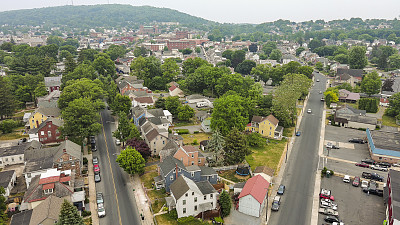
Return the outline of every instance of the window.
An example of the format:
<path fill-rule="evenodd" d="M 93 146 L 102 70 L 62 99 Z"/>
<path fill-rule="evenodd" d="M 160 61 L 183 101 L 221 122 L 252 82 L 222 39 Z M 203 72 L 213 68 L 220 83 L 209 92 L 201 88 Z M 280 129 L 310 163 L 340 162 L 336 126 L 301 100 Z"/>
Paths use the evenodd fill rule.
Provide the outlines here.
<path fill-rule="evenodd" d="M 63 159 L 61 158 L 60 157 L 59 162 L 63 162 Z"/>
<path fill-rule="evenodd" d="M 191 176 L 194 177 L 194 172 L 191 172 Z"/>
<path fill-rule="evenodd" d="M 72 160 L 72 156 L 70 156 L 69 158 L 70 162 Z"/>
<path fill-rule="evenodd" d="M 20 161 L 22 161 L 22 157 L 21 156 L 19 157 Z"/>
<path fill-rule="evenodd" d="M 185 197 L 188 197 L 188 193 L 187 194 L 186 192 Z"/>
<path fill-rule="evenodd" d="M 271 135 L 271 132 L 269 132 L 269 135 Z"/>
<path fill-rule="evenodd" d="M 192 154 L 191 157 L 194 158 L 194 154 Z"/>
<path fill-rule="evenodd" d="M 48 137 L 51 137 L 52 136 L 51 131 L 48 131 Z"/>
<path fill-rule="evenodd" d="M 187 213 L 186 212 L 186 208 L 183 208 L 183 214 Z"/>
<path fill-rule="evenodd" d="M 45 195 L 46 194 L 50 194 L 53 193 L 53 189 L 48 189 L 44 190 Z"/>
<path fill-rule="evenodd" d="M 14 158 L 11 158 L 12 162 L 14 162 Z"/>
<path fill-rule="evenodd" d="M 173 175 L 171 175 L 170 178 L 171 182 L 173 179 Z"/>
<path fill-rule="evenodd" d="M 165 143 L 165 141 L 163 141 L 163 146 Z"/>
<path fill-rule="evenodd" d="M 183 158 L 181 158 L 182 163 L 183 162 Z"/>
<path fill-rule="evenodd" d="M 180 169 L 179 167 L 178 172 L 181 172 L 181 168 Z"/>
<path fill-rule="evenodd" d="M 51 124 L 49 124 L 48 127 L 51 128 Z"/>
<path fill-rule="evenodd" d="M 183 200 L 183 205 L 186 205 L 186 200 Z"/>
<path fill-rule="evenodd" d="M 201 159 L 199 159 L 198 161 L 199 165 L 201 163 Z"/>
<path fill-rule="evenodd" d="M 210 199 L 213 199 L 213 194 L 210 194 Z"/>
<path fill-rule="evenodd" d="M 194 202 L 197 202 L 197 197 L 195 197 L 194 200 Z M 193 191 L 193 193 L 194 193 L 194 192 Z"/>
<path fill-rule="evenodd" d="M 197 211 L 197 205 L 194 206 L 194 211 Z"/>
<path fill-rule="evenodd" d="M 272 127 L 270 127 L 270 130 L 272 130 Z"/>
<path fill-rule="evenodd" d="M 8 162 L 8 158 L 5 158 L 5 161 Z"/>
<path fill-rule="evenodd" d="M 32 120 L 32 123 L 34 123 L 34 120 Z"/>
<path fill-rule="evenodd" d="M 204 200 L 208 199 L 207 198 L 206 194 L 205 196 L 204 194 Z"/>
<path fill-rule="evenodd" d="M 193 162 L 192 160 L 191 165 L 194 165 L 194 161 Z"/>
<path fill-rule="evenodd" d="M 30 178 L 31 178 L 31 173 L 27 173 L 27 177 Z"/>
<path fill-rule="evenodd" d="M 379 160 L 382 160 L 382 157 L 379 157 Z"/>
<path fill-rule="evenodd" d="M 44 135 L 44 131 L 41 131 L 41 135 L 43 136 Z"/>
<path fill-rule="evenodd" d="M 192 197 L 194 194 L 194 192 L 192 192 Z"/>

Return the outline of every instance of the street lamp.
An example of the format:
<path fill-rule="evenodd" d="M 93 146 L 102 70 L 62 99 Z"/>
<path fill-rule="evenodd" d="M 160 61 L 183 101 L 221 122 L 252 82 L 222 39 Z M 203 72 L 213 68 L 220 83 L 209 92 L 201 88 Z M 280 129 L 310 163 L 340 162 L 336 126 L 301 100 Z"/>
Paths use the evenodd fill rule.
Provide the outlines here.
<path fill-rule="evenodd" d="M 268 197 L 269 187 L 269 183 L 267 188 L 264 189 L 267 189 L 266 197 L 267 201 L 266 212 L 266 223 L 267 225 L 268 217 L 268 209 L 269 201 Z"/>

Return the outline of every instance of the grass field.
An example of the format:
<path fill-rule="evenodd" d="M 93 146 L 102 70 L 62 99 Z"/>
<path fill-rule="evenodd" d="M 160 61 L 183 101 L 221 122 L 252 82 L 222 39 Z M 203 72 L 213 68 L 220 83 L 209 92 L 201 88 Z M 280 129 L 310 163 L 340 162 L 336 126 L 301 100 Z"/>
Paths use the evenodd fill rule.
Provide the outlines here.
<path fill-rule="evenodd" d="M 210 134 L 202 133 L 199 133 L 195 134 L 186 134 L 180 135 L 185 139 L 183 140 L 184 144 L 190 145 L 189 144 L 193 143 L 194 140 L 197 140 L 198 144 L 199 143 L 204 140 L 208 140 L 208 139 L 210 136 Z"/>
<path fill-rule="evenodd" d="M 19 128 L 15 128 L 13 132 L 5 134 L 0 134 L 0 140 L 11 140 L 25 138 L 29 137 L 30 136 L 26 134 L 23 134 L 24 128 L 25 127 L 17 127 Z"/>
<path fill-rule="evenodd" d="M 235 170 L 226 170 L 228 171 L 223 171 L 223 172 L 219 174 L 219 176 L 234 182 L 236 183 L 243 182 L 250 178 L 250 174 L 249 176 L 241 176 L 236 174 Z"/>
<path fill-rule="evenodd" d="M 279 163 L 280 159 L 285 147 L 286 143 L 286 139 L 284 139 L 279 141 L 277 140 L 270 140 L 269 144 L 263 147 L 255 147 L 251 148 L 252 154 L 247 156 L 246 157 L 246 161 L 248 162 L 252 169 L 256 168 L 258 166 L 267 166 L 275 170 L 275 174 L 277 171 L 277 167 Z"/>
<path fill-rule="evenodd" d="M 387 126 L 399 127 L 396 123 L 396 119 L 393 117 L 385 115 L 383 115 L 382 120 L 382 125 Z"/>

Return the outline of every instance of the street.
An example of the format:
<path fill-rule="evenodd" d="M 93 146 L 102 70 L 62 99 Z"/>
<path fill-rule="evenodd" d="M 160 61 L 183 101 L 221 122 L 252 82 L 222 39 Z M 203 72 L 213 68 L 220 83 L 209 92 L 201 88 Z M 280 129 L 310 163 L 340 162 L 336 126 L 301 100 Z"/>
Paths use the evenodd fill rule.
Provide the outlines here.
<path fill-rule="evenodd" d="M 97 152 L 93 152 L 93 155 L 99 157 L 101 180 L 96 186 L 97 192 L 102 192 L 104 196 L 106 215 L 104 218 L 100 218 L 100 224 L 108 225 L 112 224 L 117 225 L 140 224 L 139 214 L 135 201 L 134 196 L 127 173 L 122 170 L 115 161 L 119 151 L 113 140 L 112 133 L 112 128 L 115 128 L 114 120 L 109 110 L 103 110 L 101 113 L 101 120 L 103 127 L 100 133 L 96 138 L 96 143 L 98 150 Z"/>
<path fill-rule="evenodd" d="M 321 121 L 323 109 L 323 104 L 320 100 L 323 95 L 318 93 L 320 91 L 324 92 L 326 84 L 326 78 L 318 73 L 314 73 L 315 77 L 315 81 L 319 79 L 311 89 L 309 99 L 307 104 L 305 110 L 311 109 L 312 113 L 305 113 L 303 118 L 299 127 L 299 131 L 301 131 L 301 137 L 296 137 L 282 180 L 282 184 L 286 186 L 286 190 L 282 198 L 281 206 L 278 212 L 272 212 L 269 219 L 268 224 L 274 225 L 279 224 L 286 224 L 309 225 L 311 220 L 312 202 L 314 191 L 315 174 L 317 169 L 318 159 L 318 149 L 320 138 Z M 273 197 L 276 193 L 272 193 Z"/>

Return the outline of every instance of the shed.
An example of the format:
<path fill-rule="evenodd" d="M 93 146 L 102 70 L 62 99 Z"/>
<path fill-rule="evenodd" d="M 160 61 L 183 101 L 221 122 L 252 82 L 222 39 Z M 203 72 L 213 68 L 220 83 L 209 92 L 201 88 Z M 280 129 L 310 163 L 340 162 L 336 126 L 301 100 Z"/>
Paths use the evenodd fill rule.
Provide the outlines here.
<path fill-rule="evenodd" d="M 269 182 L 262 177 L 260 174 L 249 179 L 244 186 L 239 196 L 239 204 L 238 211 L 245 214 L 256 217 L 260 217 L 261 214 L 265 205 L 265 200 L 267 196 L 267 190 L 269 186 Z"/>

